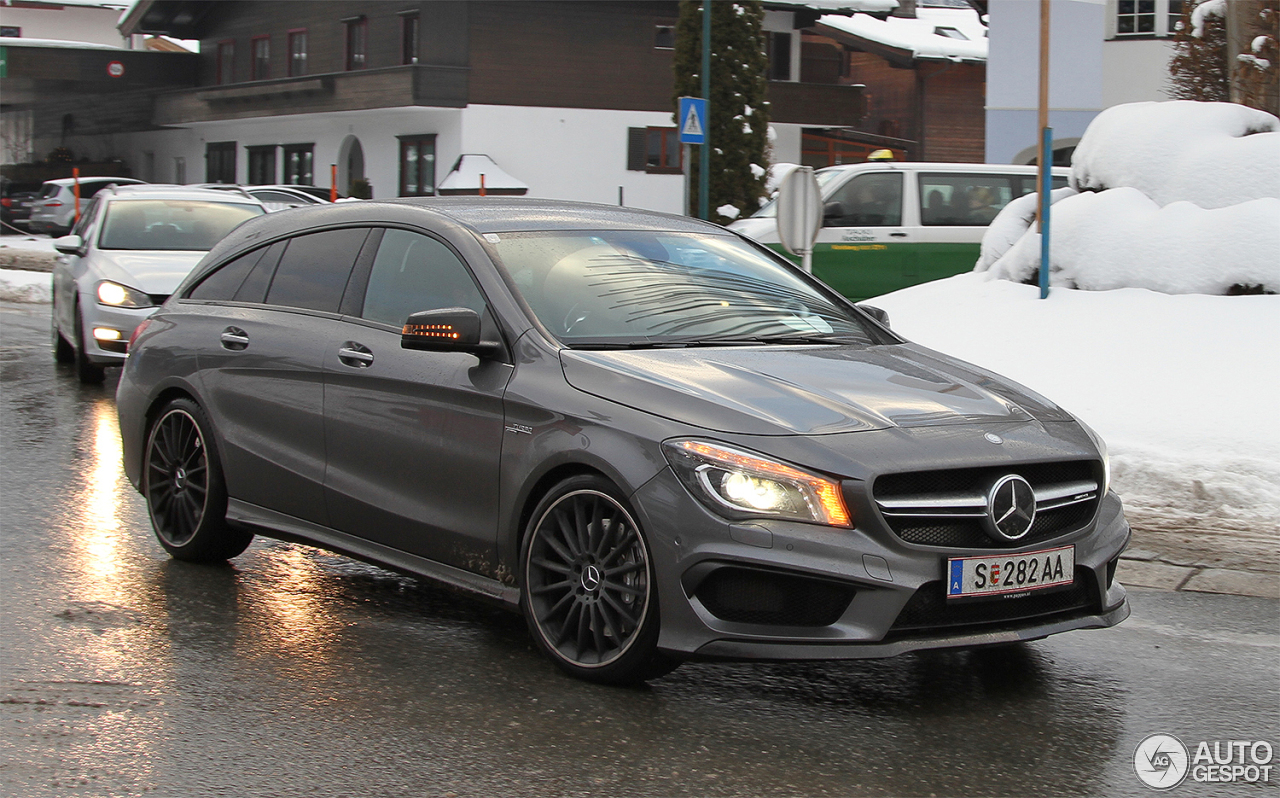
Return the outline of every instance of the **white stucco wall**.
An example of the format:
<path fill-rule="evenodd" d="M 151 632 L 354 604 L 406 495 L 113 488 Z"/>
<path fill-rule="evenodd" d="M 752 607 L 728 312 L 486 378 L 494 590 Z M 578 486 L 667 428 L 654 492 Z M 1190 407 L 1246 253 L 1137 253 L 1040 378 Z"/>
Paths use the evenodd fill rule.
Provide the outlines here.
<path fill-rule="evenodd" d="M 1173 54 L 1173 40 L 1166 39 L 1114 39 L 1103 43 L 1103 91 L 1102 100 L 1104 108 L 1125 103 L 1168 99 L 1168 63 Z"/>
<path fill-rule="evenodd" d="M 470 105 L 463 113 L 462 134 L 463 152 L 490 155 L 506 172 L 530 185 L 529 195 L 544 198 L 617 204 L 619 186 L 623 191 L 626 206 L 676 213 L 681 212 L 683 177 L 627 170 L 628 127 L 673 126 L 672 113 L 654 112 L 482 105 Z M 438 180 L 442 180 L 456 161 L 456 155 L 440 160 Z"/>
<path fill-rule="evenodd" d="M 204 182 L 206 144 L 234 140 L 237 145 L 237 181 L 248 181 L 248 146 L 314 143 L 314 183 L 329 186 L 329 164 L 338 162 L 341 145 L 348 136 L 356 136 L 363 148 L 366 174 L 376 199 L 397 197 L 399 174 L 399 135 L 436 134 L 436 184 L 443 180 L 462 153 L 488 154 L 505 170 L 530 186 L 529 196 L 616 204 L 621 186 L 626 206 L 680 213 L 684 177 L 627 170 L 628 127 L 672 126 L 670 113 L 473 105 L 465 109 L 403 108 L 288 117 L 268 117 L 192 125 L 186 128 L 113 137 L 112 152 L 126 158 L 140 176 L 148 163 L 156 165 L 150 179 L 160 182 L 175 181 L 174 158 L 185 158 L 187 183 Z M 277 156 L 278 179 L 283 160 Z"/>
<path fill-rule="evenodd" d="M 1039 88 L 1039 3 L 1028 0 L 991 0 L 987 81 L 986 145 L 985 160 L 990 163 L 1012 163 L 1019 153 L 1038 142 L 1037 115 Z M 1104 0 L 1052 0 L 1050 23 L 1050 126 L 1054 128 L 1055 141 L 1078 138 L 1103 106 L 1103 42 L 1106 26 Z"/>
<path fill-rule="evenodd" d="M 6 5 L 0 6 L 0 25 L 21 27 L 21 38 L 62 40 L 94 43 L 128 48 L 129 43 L 115 27 L 121 13 L 121 9 L 68 5 L 56 6 L 51 4 L 46 7 L 30 7 L 22 8 Z"/>

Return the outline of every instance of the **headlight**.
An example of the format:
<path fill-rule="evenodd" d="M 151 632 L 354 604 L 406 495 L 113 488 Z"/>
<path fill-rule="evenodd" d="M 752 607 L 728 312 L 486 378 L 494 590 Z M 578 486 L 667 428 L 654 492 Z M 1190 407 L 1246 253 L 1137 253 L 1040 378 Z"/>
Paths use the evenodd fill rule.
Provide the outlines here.
<path fill-rule="evenodd" d="M 837 481 L 744 451 L 696 440 L 681 440 L 664 443 L 664 451 L 675 472 L 686 486 L 712 510 L 731 519 L 770 517 L 848 528 L 853 525 Z"/>
<path fill-rule="evenodd" d="M 113 306 L 137 308 L 150 307 L 153 303 L 148 295 L 140 291 L 109 281 L 103 281 L 98 284 L 97 291 L 98 300 L 102 304 Z"/>
<path fill-rule="evenodd" d="M 1076 421 L 1091 439 L 1097 448 L 1103 464 L 1104 474 L 1102 487 L 1100 495 L 1105 496 L 1109 490 L 1111 472 L 1108 449 L 1104 440 L 1088 425 L 1076 416 Z"/>

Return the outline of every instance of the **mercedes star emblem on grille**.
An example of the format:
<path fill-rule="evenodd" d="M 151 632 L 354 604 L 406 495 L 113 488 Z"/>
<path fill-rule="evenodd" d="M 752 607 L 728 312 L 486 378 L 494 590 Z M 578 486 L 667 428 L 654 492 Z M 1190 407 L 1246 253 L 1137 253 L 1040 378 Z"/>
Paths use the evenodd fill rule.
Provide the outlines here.
<path fill-rule="evenodd" d="M 1021 475 L 1009 474 L 996 481 L 992 486 L 987 497 L 987 516 L 984 520 L 988 534 L 997 541 L 1004 542 L 1016 541 L 1027 535 L 1031 529 L 1036 513 L 1036 498 L 1031 486 Z"/>

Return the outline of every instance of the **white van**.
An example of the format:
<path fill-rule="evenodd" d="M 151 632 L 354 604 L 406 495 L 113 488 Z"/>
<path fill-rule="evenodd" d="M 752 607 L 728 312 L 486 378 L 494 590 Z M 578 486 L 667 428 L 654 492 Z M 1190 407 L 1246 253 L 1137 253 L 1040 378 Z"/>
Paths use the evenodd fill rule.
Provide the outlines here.
<path fill-rule="evenodd" d="M 989 221 L 1011 200 L 1036 190 L 1036 166 L 910 162 L 870 162 L 824 168 L 816 173 L 824 204 L 824 223 L 815 245 L 812 260 L 814 274 L 848 297 L 859 300 L 970 270 L 978 258 L 981 240 Z M 778 238 L 775 203 L 771 201 L 754 215 L 728 226 L 787 255 Z M 1052 187 L 1067 186 L 1069 168 L 1053 168 Z"/>

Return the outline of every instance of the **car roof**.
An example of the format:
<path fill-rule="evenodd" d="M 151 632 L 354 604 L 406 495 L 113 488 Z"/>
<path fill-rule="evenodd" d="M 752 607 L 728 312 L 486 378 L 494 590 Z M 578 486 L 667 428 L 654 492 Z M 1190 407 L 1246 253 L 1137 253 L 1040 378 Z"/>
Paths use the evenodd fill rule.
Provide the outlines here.
<path fill-rule="evenodd" d="M 145 182 L 137 179 L 115 176 L 107 176 L 94 175 L 90 176 L 81 176 L 78 180 L 82 183 L 90 181 L 97 182 L 101 181 L 116 182 L 121 185 L 145 185 Z M 44 181 L 44 184 L 52 184 L 60 186 L 72 186 L 78 178 L 71 178 L 61 178 Z"/>
<path fill-rule="evenodd" d="M 567 230 L 653 230 L 695 232 L 724 232 L 719 226 L 686 217 L 646 210 L 609 205 L 518 197 L 423 197 L 396 199 L 374 204 L 404 205 L 431 211 L 450 218 L 481 233 Z M 346 207 L 363 205 L 371 203 L 343 203 Z"/>
<path fill-rule="evenodd" d="M 148 184 L 132 184 L 105 190 L 100 196 L 106 199 L 165 199 L 198 200 L 251 205 L 261 205 L 260 200 L 241 193 L 190 187 L 178 185 Z"/>
<path fill-rule="evenodd" d="M 918 162 L 881 161 L 850 164 L 841 164 L 822 168 L 817 171 L 863 171 L 876 170 L 953 172 L 962 173 L 987 173 L 1034 174 L 1038 168 L 1034 165 L 939 162 Z M 1059 175 L 1069 174 L 1071 168 L 1054 166 L 1053 173 Z"/>

